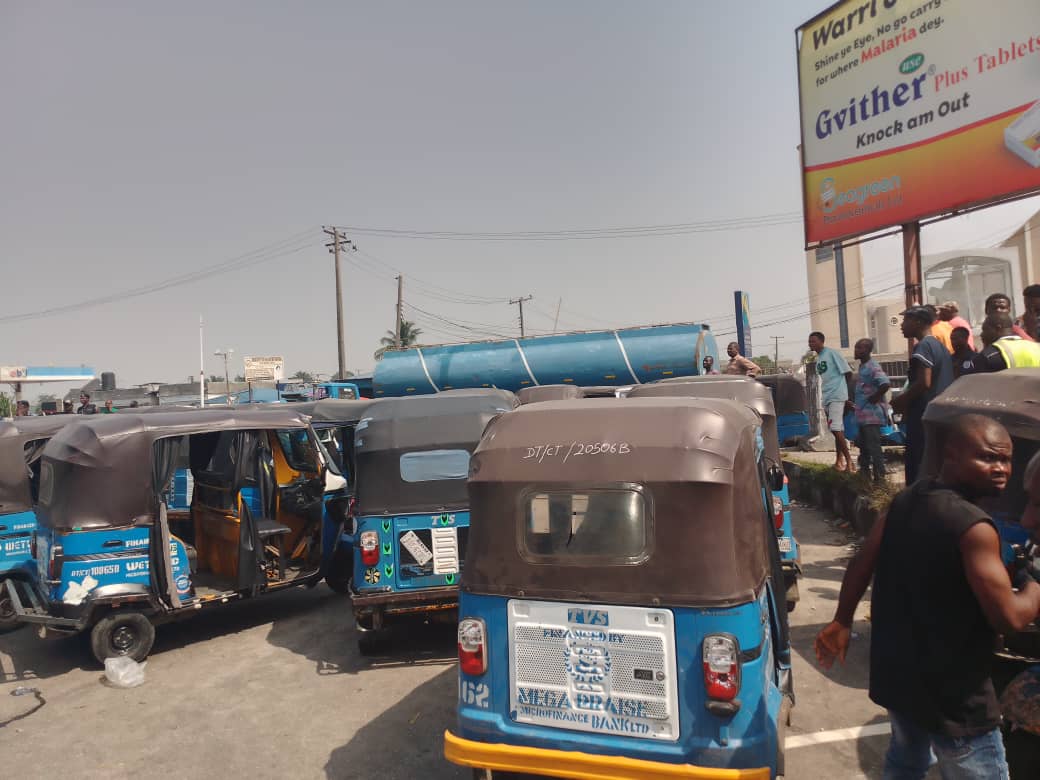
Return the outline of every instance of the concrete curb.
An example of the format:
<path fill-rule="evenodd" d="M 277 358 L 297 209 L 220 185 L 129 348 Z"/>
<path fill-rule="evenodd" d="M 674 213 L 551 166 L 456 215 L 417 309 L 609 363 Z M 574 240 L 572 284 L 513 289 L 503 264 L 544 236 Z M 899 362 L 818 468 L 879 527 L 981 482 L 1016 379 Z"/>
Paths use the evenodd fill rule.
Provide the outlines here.
<path fill-rule="evenodd" d="M 805 468 L 799 464 L 785 459 L 783 466 L 788 479 L 791 497 L 804 503 L 812 505 L 849 523 L 856 533 L 862 536 L 867 536 L 881 513 L 880 509 L 872 507 L 868 499 L 858 493 L 851 479 L 838 474 L 831 474 L 825 479 L 819 478 L 820 470 Z"/>

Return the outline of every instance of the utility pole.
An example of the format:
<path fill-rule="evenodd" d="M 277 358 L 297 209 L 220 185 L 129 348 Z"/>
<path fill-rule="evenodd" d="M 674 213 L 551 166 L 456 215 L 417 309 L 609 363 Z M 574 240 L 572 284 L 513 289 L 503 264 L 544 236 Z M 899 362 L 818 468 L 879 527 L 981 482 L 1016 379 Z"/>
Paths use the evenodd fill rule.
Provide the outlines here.
<path fill-rule="evenodd" d="M 528 295 L 528 296 L 515 299 L 510 299 L 509 305 L 518 304 L 519 306 L 520 333 L 521 339 L 525 337 L 524 319 L 523 308 L 523 303 L 533 299 L 533 295 Z"/>
<path fill-rule="evenodd" d="M 783 337 L 775 336 L 770 337 L 775 341 L 774 358 L 774 369 L 776 373 L 779 373 L 778 358 L 778 346 Z"/>
<path fill-rule="evenodd" d="M 397 283 L 397 297 L 395 327 L 395 339 L 394 344 L 395 348 L 401 348 L 402 328 L 403 285 L 403 274 L 396 277 Z"/>
<path fill-rule="evenodd" d="M 341 268 L 340 255 L 342 250 L 348 247 L 354 251 L 358 251 L 356 245 L 351 241 L 335 227 L 331 228 L 325 227 L 322 231 L 332 237 L 333 241 L 326 245 L 335 258 L 335 283 L 338 357 L 338 373 L 337 377 L 341 382 L 345 377 L 345 350 L 342 295 Z"/>
<path fill-rule="evenodd" d="M 200 386 L 199 390 L 200 396 L 200 408 L 205 408 L 205 403 L 206 399 L 205 392 L 205 375 L 204 360 L 203 337 L 203 318 L 200 314 L 199 323 L 199 335 L 200 357 L 200 371 L 199 378 Z"/>
<path fill-rule="evenodd" d="M 558 304 L 554 320 L 553 333 L 554 335 L 557 331 L 558 323 L 561 309 L 562 307 L 562 296 L 558 299 Z"/>
<path fill-rule="evenodd" d="M 224 349 L 213 352 L 215 356 L 223 357 L 225 372 L 226 400 L 227 405 L 231 406 L 230 383 L 228 361 L 230 356 L 234 353 L 234 349 Z"/>

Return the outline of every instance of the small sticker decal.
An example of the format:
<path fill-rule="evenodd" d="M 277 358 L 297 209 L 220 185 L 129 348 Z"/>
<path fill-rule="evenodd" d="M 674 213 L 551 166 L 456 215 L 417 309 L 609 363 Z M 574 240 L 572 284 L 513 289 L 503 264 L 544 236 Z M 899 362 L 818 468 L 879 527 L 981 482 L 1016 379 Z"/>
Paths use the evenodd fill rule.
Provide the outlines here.
<path fill-rule="evenodd" d="M 388 564 L 384 566 L 384 573 L 387 578 L 391 578 L 393 576 L 394 568 L 393 564 Z"/>
<path fill-rule="evenodd" d="M 446 584 L 451 585 L 455 584 L 456 575 L 453 573 L 449 573 L 445 575 L 445 580 Z"/>
<path fill-rule="evenodd" d="M 377 584 L 380 580 L 380 573 L 378 569 L 374 568 L 371 568 L 366 570 L 364 577 L 367 584 Z"/>
<path fill-rule="evenodd" d="M 388 532 L 391 530 L 392 524 L 390 520 L 382 520 L 382 528 L 384 532 Z"/>
<path fill-rule="evenodd" d="M 392 546 L 390 542 L 385 542 L 382 546 L 382 554 L 387 556 L 392 554 Z"/>

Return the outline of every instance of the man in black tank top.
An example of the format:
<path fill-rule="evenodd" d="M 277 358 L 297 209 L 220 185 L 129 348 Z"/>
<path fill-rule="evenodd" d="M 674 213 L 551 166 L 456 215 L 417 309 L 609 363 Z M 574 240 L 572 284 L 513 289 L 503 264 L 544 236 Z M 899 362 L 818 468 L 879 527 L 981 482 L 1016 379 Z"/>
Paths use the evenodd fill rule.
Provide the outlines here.
<path fill-rule="evenodd" d="M 835 620 L 817 637 L 816 650 L 821 664 L 828 668 L 836 657 L 845 658 L 854 609 L 873 576 L 870 699 L 889 710 L 893 734 L 885 763 L 885 780 L 924 778 L 930 765 L 938 762 L 944 778 L 1008 778 L 1008 771 L 999 729 L 1000 714 L 990 675 L 996 633 L 1022 630 L 1040 614 L 1040 585 L 1027 577 L 1013 585 L 1000 555 L 1000 541 L 994 524 L 976 502 L 1003 490 L 1010 475 L 1012 447 L 1007 431 L 991 418 L 967 414 L 948 429 L 940 478 L 921 480 L 896 496 L 886 517 L 880 520 L 845 574 Z"/>

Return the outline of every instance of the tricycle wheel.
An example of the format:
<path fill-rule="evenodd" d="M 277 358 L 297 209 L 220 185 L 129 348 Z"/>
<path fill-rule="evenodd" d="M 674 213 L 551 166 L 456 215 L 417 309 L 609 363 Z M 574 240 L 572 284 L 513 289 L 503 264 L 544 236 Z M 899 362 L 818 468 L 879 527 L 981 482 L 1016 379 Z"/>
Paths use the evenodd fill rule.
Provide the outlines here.
<path fill-rule="evenodd" d="M 792 612 L 795 608 L 800 598 L 798 584 L 797 580 L 792 576 L 790 580 L 786 584 L 786 606 L 788 613 Z"/>
<path fill-rule="evenodd" d="M 3 582 L 0 582 L 0 634 L 7 633 L 15 630 L 24 625 L 18 621 L 17 614 L 14 608 L 13 602 L 9 595 Z"/>
<path fill-rule="evenodd" d="M 358 635 L 358 648 L 361 655 L 366 656 L 378 655 L 386 652 L 389 646 L 389 639 L 385 631 L 371 630 Z"/>
<path fill-rule="evenodd" d="M 116 612 L 108 615 L 100 620 L 92 629 L 90 639 L 92 653 L 100 664 L 104 664 L 106 658 L 122 656 L 127 656 L 138 662 L 143 661 L 148 655 L 154 643 L 155 630 L 150 620 L 144 615 L 138 612 Z"/>
<path fill-rule="evenodd" d="M 327 585 L 335 592 L 339 594 L 348 594 L 350 589 L 350 583 L 352 576 L 353 552 L 336 549 L 329 563 L 328 572 L 324 578 Z"/>

